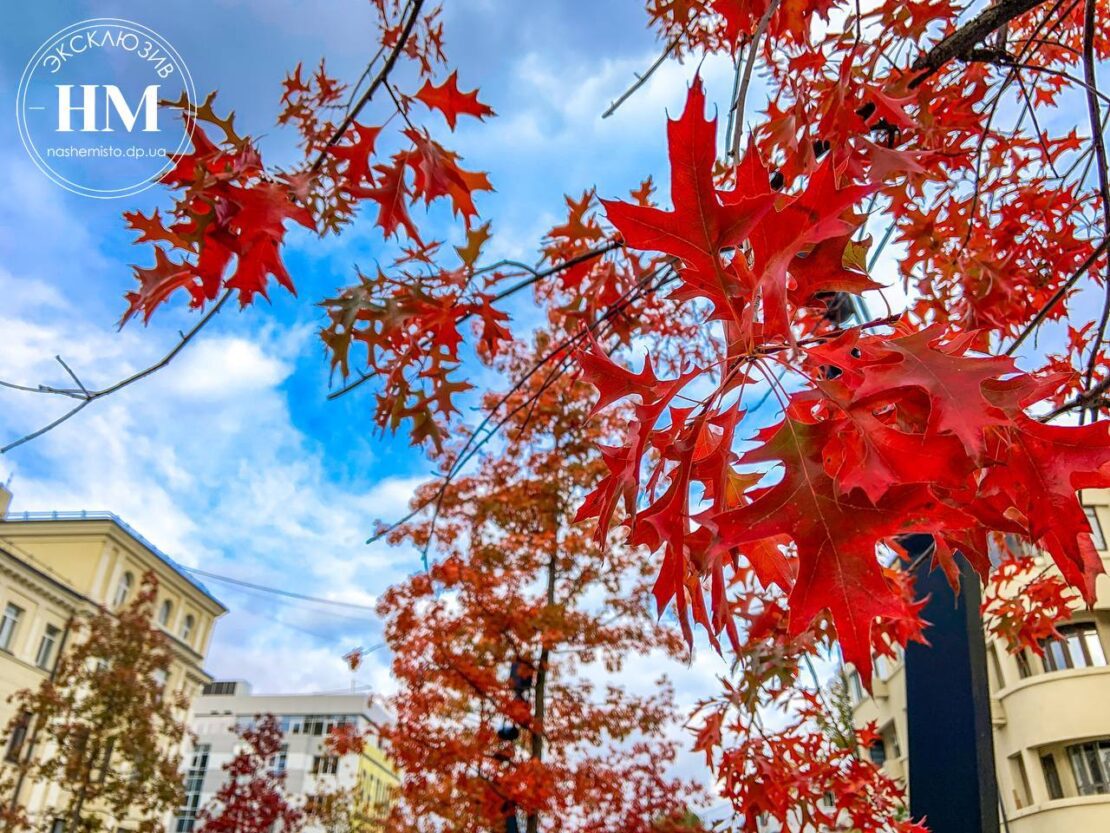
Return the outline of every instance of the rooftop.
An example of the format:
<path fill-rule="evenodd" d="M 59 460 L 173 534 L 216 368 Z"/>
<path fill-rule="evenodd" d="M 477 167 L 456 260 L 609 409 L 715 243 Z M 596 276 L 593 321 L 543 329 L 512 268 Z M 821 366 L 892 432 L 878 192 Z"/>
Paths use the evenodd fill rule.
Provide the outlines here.
<path fill-rule="evenodd" d="M 222 607 L 226 607 L 209 590 L 206 586 L 192 575 L 189 570 L 162 551 L 136 530 L 114 513 L 106 511 L 82 511 L 9 512 L 1 519 L 6 522 L 107 521 L 113 523 L 147 549 L 211 600 Z"/>

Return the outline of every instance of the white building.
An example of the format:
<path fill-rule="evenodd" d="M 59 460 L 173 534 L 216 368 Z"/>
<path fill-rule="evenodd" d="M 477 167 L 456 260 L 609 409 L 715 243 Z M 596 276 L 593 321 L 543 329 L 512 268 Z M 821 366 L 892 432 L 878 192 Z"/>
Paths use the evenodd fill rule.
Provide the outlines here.
<path fill-rule="evenodd" d="M 205 686 L 203 695 L 195 700 L 191 728 L 197 739 L 186 763 L 186 802 L 175 819 L 174 832 L 188 833 L 194 829 L 198 812 L 209 803 L 224 782 L 224 767 L 240 748 L 235 728 L 268 713 L 279 718 L 285 738 L 275 767 L 286 774 L 285 785 L 290 795 L 303 800 L 313 793 L 355 789 L 361 804 L 369 815 L 381 815 L 388 806 L 391 790 L 399 781 L 382 751 L 370 741 L 361 755 L 334 756 L 324 744 L 328 734 L 334 726 L 354 725 L 362 732 L 389 719 L 382 707 L 369 704 L 366 693 L 279 695 L 252 695 L 249 684 L 243 681 L 218 681 Z"/>

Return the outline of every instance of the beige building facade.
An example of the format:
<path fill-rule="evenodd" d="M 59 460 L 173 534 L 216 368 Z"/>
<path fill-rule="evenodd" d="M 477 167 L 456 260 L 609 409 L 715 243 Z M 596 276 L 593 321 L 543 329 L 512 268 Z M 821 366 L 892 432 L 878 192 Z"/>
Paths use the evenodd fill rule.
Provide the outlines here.
<path fill-rule="evenodd" d="M 1043 658 L 1030 651 L 1011 655 L 1004 643 L 987 636 L 987 657 L 996 766 L 1004 828 L 1009 833 L 1071 833 L 1081 831 L 1110 831 L 1110 576 L 1101 576 L 1098 583 L 1098 602 L 1092 612 L 1077 604 L 1070 622 L 1058 628 L 1062 639 L 1045 642 Z M 878 660 L 871 697 L 866 697 L 853 671 L 848 676 L 854 723 L 861 727 L 874 721 L 883 739 L 869 751 L 889 774 L 908 783 L 908 749 L 904 663 Z M 1095 544 L 1110 572 L 1106 535 L 1110 530 L 1110 490 L 1090 490 L 1082 498 L 1092 524 Z M 1048 556 L 1037 556 L 1037 570 L 1055 570 Z"/>
<path fill-rule="evenodd" d="M 47 678 L 73 636 L 72 623 L 95 612 L 99 606 L 114 610 L 133 600 L 145 572 L 154 571 L 159 583 L 155 613 L 156 623 L 166 632 L 175 660 L 165 682 L 167 689 L 184 692 L 191 702 L 212 679 L 202 668 L 215 622 L 227 609 L 169 558 L 111 513 L 9 513 L 11 493 L 0 487 L 0 727 L 6 726 L 15 712 L 7 697 L 24 688 L 36 688 Z M 23 784 L 17 800 L 32 814 L 43 818 L 62 802 L 61 786 L 54 784 Z M 9 762 L 26 753 L 24 736 L 16 744 L 10 736 L 2 753 Z M 126 820 L 112 820 L 109 829 L 128 830 Z"/>

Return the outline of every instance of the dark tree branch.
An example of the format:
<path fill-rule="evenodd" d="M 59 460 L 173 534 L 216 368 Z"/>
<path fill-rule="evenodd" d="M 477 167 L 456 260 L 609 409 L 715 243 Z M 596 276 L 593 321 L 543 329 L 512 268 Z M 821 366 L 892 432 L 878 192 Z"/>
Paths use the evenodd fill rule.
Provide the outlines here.
<path fill-rule="evenodd" d="M 327 151 L 341 139 L 362 110 L 371 100 L 379 87 L 388 80 L 389 75 L 404 49 L 419 16 L 424 0 L 411 0 L 409 14 L 398 40 L 382 68 L 357 103 L 348 113 L 319 153 L 311 168 L 312 173 L 318 171 L 326 157 Z"/>
<path fill-rule="evenodd" d="M 1045 319 L 1051 311 L 1110 247 L 1110 238 L 1104 238 L 1095 249 L 1081 265 L 1041 308 L 1030 322 L 1005 352 L 1004 355 L 1012 355 L 1028 337 Z"/>
<path fill-rule="evenodd" d="M 989 35 L 1021 15 L 1046 2 L 1046 0 L 1001 0 L 986 9 L 976 17 L 939 42 L 916 60 L 911 69 L 919 74 L 910 83 L 911 88 L 916 87 L 950 61 L 956 58 L 969 56 L 975 48 Z"/>
<path fill-rule="evenodd" d="M 1083 51 L 1084 74 L 1086 85 L 1086 96 L 1093 143 L 1103 219 L 1104 235 L 1110 239 L 1110 186 L 1108 175 L 1107 155 L 1102 127 L 1102 117 L 1098 99 L 1094 49 L 1096 17 L 1096 0 L 1086 0 Z M 1085 377 L 1085 386 L 1090 389 L 1105 340 L 1107 326 L 1110 321 L 1110 259 L 1108 259 L 1104 279 L 1105 297 L 1099 324 L 1093 343 Z M 1097 406 L 1092 411 L 1092 416 L 1097 418 Z"/>

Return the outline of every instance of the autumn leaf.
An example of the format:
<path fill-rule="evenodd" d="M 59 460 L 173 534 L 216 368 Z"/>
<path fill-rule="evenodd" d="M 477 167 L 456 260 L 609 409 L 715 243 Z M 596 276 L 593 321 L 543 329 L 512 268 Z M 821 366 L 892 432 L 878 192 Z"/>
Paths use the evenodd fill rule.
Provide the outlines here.
<path fill-rule="evenodd" d="M 468 115 L 481 119 L 495 115 L 494 111 L 487 105 L 478 101 L 478 90 L 464 93 L 458 89 L 457 71 L 454 71 L 440 86 L 433 86 L 429 79 L 414 96 L 430 109 L 439 110 L 444 116 L 451 130 L 455 130 L 459 115 Z"/>

